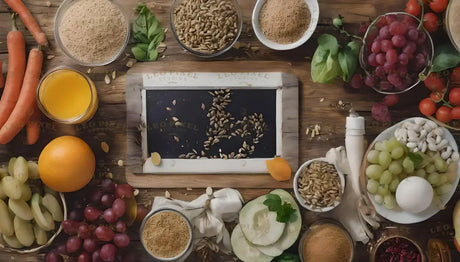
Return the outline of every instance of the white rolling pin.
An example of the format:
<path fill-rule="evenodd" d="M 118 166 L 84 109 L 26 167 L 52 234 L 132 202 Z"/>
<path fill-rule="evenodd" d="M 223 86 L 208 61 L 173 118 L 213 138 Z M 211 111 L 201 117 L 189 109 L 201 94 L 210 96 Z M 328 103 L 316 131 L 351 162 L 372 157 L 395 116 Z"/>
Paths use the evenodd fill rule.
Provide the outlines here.
<path fill-rule="evenodd" d="M 346 127 L 345 144 L 348 161 L 351 172 L 350 176 L 352 182 L 352 186 L 355 193 L 360 193 L 360 187 L 359 183 L 360 171 L 361 165 L 365 150 L 364 147 L 365 122 L 363 117 L 356 114 L 357 113 L 352 112 L 350 114 L 346 119 Z"/>

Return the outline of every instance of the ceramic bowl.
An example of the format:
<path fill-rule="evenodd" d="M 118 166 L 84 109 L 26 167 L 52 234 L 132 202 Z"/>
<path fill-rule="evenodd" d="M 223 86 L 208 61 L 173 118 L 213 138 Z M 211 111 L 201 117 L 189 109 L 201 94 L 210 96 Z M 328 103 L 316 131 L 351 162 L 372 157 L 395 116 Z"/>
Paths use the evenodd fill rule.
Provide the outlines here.
<path fill-rule="evenodd" d="M 281 44 L 268 40 L 265 36 L 260 27 L 259 20 L 259 15 L 262 8 L 266 1 L 267 0 L 258 0 L 253 10 L 252 19 L 252 23 L 253 29 L 257 37 L 261 43 L 270 48 L 276 50 L 290 50 L 298 47 L 304 44 L 308 40 L 310 39 L 316 28 L 318 22 L 319 16 L 319 6 L 317 0 L 305 0 L 309 9 L 311 15 L 309 27 L 304 34 L 300 39 L 292 43 L 286 44 Z"/>
<path fill-rule="evenodd" d="M 314 207 L 305 203 L 305 201 L 300 194 L 299 190 L 298 189 L 298 181 L 300 176 L 307 167 L 314 162 L 329 162 L 324 158 L 317 158 L 308 161 L 301 165 L 299 169 L 297 171 L 294 177 L 293 185 L 293 189 L 296 197 L 300 205 L 308 210 L 316 212 L 326 212 L 330 211 L 336 207 L 340 204 L 340 201 L 335 201 L 334 205 L 329 207 L 319 208 Z M 339 177 L 341 188 L 341 194 L 343 195 L 345 187 L 345 178 L 343 173 L 339 170 L 335 164 L 333 164 L 337 172 L 338 177 Z"/>

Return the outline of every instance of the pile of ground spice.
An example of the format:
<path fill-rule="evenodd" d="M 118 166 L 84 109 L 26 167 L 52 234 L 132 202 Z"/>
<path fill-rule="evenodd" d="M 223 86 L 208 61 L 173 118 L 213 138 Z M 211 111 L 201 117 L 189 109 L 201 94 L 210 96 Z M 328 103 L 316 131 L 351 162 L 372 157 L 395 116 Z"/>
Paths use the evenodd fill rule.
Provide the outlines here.
<path fill-rule="evenodd" d="M 170 211 L 162 211 L 155 214 L 148 219 L 143 230 L 142 239 L 145 246 L 150 253 L 156 257 L 161 258 L 170 258 L 175 257 L 182 253 L 188 246 L 191 238 L 189 226 L 186 220 L 178 213 Z"/>
<path fill-rule="evenodd" d="M 352 245 L 349 239 L 342 229 L 332 224 L 320 224 L 311 229 L 310 230 L 309 234 L 305 239 L 303 243 L 303 254 L 301 254 L 304 262 L 349 262 L 351 257 Z"/>
<path fill-rule="evenodd" d="M 118 8 L 108 0 L 80 0 L 75 2 L 62 14 L 62 19 L 59 25 L 59 34 L 63 45 L 74 58 L 82 62 L 89 63 L 102 63 L 108 61 L 117 54 L 124 44 L 127 34 L 127 21 Z"/>
<path fill-rule="evenodd" d="M 266 0 L 265 4 L 262 7 L 259 16 L 259 21 L 260 27 L 266 38 L 271 41 L 282 44 L 287 44 L 295 42 L 301 38 L 309 27 L 311 15 L 305 0 Z"/>

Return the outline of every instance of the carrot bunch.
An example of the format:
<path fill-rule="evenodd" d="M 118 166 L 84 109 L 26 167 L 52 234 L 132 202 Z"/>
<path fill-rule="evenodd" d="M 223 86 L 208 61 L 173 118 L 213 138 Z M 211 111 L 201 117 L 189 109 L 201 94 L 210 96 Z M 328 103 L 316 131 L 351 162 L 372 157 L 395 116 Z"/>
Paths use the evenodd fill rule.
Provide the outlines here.
<path fill-rule="evenodd" d="M 26 65 L 26 49 L 25 40 L 23 34 L 17 30 L 15 23 L 15 13 L 12 16 L 12 29 L 7 36 L 7 45 L 9 58 L 8 69 L 5 85 L 2 96 L 0 100 L 0 144 L 7 144 L 26 126 L 28 144 L 33 144 L 38 140 L 39 130 L 37 127 L 40 117 L 40 113 L 37 109 L 35 91 L 39 81 L 43 63 L 43 53 L 40 47 L 31 49 Z"/>

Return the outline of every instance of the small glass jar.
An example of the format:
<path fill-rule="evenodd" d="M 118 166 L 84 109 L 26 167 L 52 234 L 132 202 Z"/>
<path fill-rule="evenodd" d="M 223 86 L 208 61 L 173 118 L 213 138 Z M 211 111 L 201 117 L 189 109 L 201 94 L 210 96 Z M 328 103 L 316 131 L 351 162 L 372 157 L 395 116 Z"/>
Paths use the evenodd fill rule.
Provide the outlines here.
<path fill-rule="evenodd" d="M 178 211 L 173 209 L 167 208 L 163 208 L 153 211 L 149 212 L 142 222 L 140 229 L 140 236 L 141 242 L 144 248 L 154 259 L 154 261 L 163 262 L 169 262 L 173 261 L 178 262 L 182 262 L 186 260 L 188 256 L 192 253 L 193 247 L 192 249 L 193 237 L 193 228 L 191 223 L 189 219 L 185 215 Z M 146 225 L 150 218 L 157 214 L 161 213 L 164 212 L 171 212 L 179 215 L 185 220 L 189 230 L 189 239 L 187 244 L 183 251 L 179 254 L 173 257 L 159 257 L 154 255 L 149 249 L 144 241 L 144 232 Z"/>
<path fill-rule="evenodd" d="M 38 86 L 36 95 L 38 107 L 47 117 L 57 122 L 67 124 L 78 124 L 83 123 L 91 119 L 97 110 L 98 106 L 98 98 L 96 88 L 93 82 L 88 76 L 77 70 L 67 67 L 58 67 L 46 73 L 41 80 Z"/>

